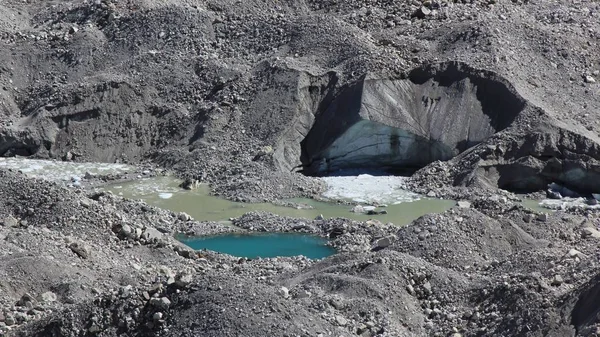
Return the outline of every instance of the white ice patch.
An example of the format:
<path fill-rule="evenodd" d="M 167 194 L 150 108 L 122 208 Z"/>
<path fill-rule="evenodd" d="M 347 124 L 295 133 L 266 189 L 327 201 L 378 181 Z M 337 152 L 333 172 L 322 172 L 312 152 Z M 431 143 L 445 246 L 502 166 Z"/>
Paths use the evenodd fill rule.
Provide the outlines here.
<path fill-rule="evenodd" d="M 324 197 L 332 199 L 343 199 L 365 204 L 395 204 L 414 201 L 419 199 L 420 195 L 405 190 L 405 186 L 406 177 L 392 176 L 374 176 L 366 174 L 362 174 L 357 176 L 337 176 L 323 177 L 322 179 L 327 183 L 328 187 L 327 191 L 323 194 Z"/>
<path fill-rule="evenodd" d="M 97 163 L 82 163 L 31 159 L 15 157 L 7 158 L 0 157 L 0 168 L 19 170 L 29 176 L 40 178 L 52 181 L 64 181 L 76 183 L 87 173 L 94 175 L 97 174 L 119 174 L 131 171 L 133 167 L 123 164 Z"/>
<path fill-rule="evenodd" d="M 539 204 L 541 207 L 553 210 L 562 210 L 578 208 L 583 209 L 600 209 L 600 204 L 589 205 L 584 198 L 572 198 L 566 197 L 561 199 L 546 199 L 542 200 Z"/>
<path fill-rule="evenodd" d="M 159 196 L 159 198 L 164 199 L 170 199 L 173 195 L 173 193 L 162 192 L 158 194 Z"/>

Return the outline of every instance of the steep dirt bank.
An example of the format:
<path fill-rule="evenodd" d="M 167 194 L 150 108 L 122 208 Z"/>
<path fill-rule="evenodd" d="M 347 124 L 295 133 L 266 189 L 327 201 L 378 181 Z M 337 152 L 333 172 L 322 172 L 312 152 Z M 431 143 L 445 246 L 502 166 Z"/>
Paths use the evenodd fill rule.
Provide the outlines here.
<path fill-rule="evenodd" d="M 498 2 L 476 1 L 470 3 L 432 2 L 422 8 L 415 3 L 329 2 L 296 2 L 276 3 L 220 1 L 176 2 L 131 1 L 126 3 L 63 1 L 49 7 L 37 2 L 18 4 L 6 1 L 2 5 L 0 89 L 0 153 L 85 160 L 137 162 L 150 159 L 190 177 L 212 183 L 216 193 L 243 200 L 256 200 L 315 193 L 319 186 L 289 171 L 304 167 L 306 174 L 321 174 L 340 168 L 384 168 L 401 171 L 418 169 L 436 160 L 447 160 L 481 143 L 479 152 L 495 145 L 502 160 L 485 160 L 475 166 L 469 153 L 456 158 L 447 180 L 431 177 L 417 180 L 426 184 L 430 178 L 444 184 L 484 185 L 516 190 L 538 190 L 551 180 L 584 192 L 597 191 L 600 186 L 583 184 L 597 175 L 598 118 L 597 82 L 597 3 Z M 493 145 L 489 137 L 499 132 L 502 142 Z M 275 175 L 275 185 L 263 178 Z"/>

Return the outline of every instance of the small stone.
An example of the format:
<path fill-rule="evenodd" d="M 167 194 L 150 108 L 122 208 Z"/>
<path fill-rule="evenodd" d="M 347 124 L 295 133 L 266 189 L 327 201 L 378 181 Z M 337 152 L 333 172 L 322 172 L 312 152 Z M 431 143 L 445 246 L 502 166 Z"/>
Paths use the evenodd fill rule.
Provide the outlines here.
<path fill-rule="evenodd" d="M 427 16 L 431 15 L 431 9 L 430 9 L 425 6 L 421 6 L 420 8 L 416 10 L 413 14 L 413 16 L 421 19 L 425 18 Z"/>
<path fill-rule="evenodd" d="M 555 275 L 552 280 L 551 283 L 552 286 L 560 286 L 564 281 L 561 275 Z"/>
<path fill-rule="evenodd" d="M 193 278 L 192 274 L 188 273 L 181 272 L 176 275 L 175 280 L 175 284 L 177 287 L 184 288 L 191 284 L 193 280 Z"/>
<path fill-rule="evenodd" d="M 179 186 L 183 188 L 183 189 L 190 190 L 198 188 L 199 185 L 200 187 L 200 182 L 197 180 L 191 179 L 187 178 L 189 179 L 184 180 Z"/>
<path fill-rule="evenodd" d="M 457 204 L 458 207 L 461 208 L 469 208 L 471 207 L 471 203 L 467 201 L 458 201 Z"/>
<path fill-rule="evenodd" d="M 279 289 L 278 293 L 284 298 L 288 298 L 289 296 L 289 289 L 287 287 L 283 287 L 283 286 Z"/>
<path fill-rule="evenodd" d="M 567 252 L 566 256 L 570 258 L 581 258 L 585 257 L 585 254 L 575 249 L 571 249 Z"/>
<path fill-rule="evenodd" d="M 120 233 L 125 237 L 130 237 L 133 231 L 131 227 L 131 226 L 130 226 L 126 224 L 122 226 Z"/>
<path fill-rule="evenodd" d="M 9 315 L 6 315 L 4 322 L 7 326 L 11 326 L 15 324 L 16 324 L 16 320 L 13 315 L 7 314 Z"/>
<path fill-rule="evenodd" d="M 341 326 L 346 326 L 348 322 L 347 321 L 343 316 L 337 315 L 336 314 L 335 319 L 336 323 Z"/>
<path fill-rule="evenodd" d="M 29 320 L 29 318 L 27 314 L 23 312 L 16 312 L 14 315 L 15 320 L 20 323 L 21 323 L 25 322 Z"/>
<path fill-rule="evenodd" d="M 180 213 L 178 217 L 179 219 L 179 220 L 183 221 L 187 221 L 191 220 L 191 216 L 184 212 Z"/>
<path fill-rule="evenodd" d="M 28 293 L 26 293 L 22 295 L 19 301 L 19 305 L 26 306 L 27 302 L 32 303 L 37 303 L 37 302 L 33 296 Z"/>
<path fill-rule="evenodd" d="M 163 235 L 161 232 L 154 228 L 150 227 L 146 227 L 141 235 L 142 240 L 143 239 L 147 241 L 145 242 L 153 243 L 159 241 L 163 239 Z"/>
<path fill-rule="evenodd" d="M 396 240 L 396 236 L 394 235 L 390 235 L 376 240 L 372 243 L 371 247 L 371 251 L 375 251 L 383 249 L 389 246 Z"/>
<path fill-rule="evenodd" d="M 532 214 L 528 213 L 523 216 L 523 221 L 525 221 L 527 223 L 531 223 L 535 218 L 536 217 Z"/>
<path fill-rule="evenodd" d="M 163 313 L 161 312 L 157 312 L 153 314 L 153 320 L 157 321 L 162 319 L 163 317 Z"/>
<path fill-rule="evenodd" d="M 596 82 L 595 78 L 589 75 L 586 75 L 585 78 L 585 82 L 591 84 L 596 83 Z"/>
<path fill-rule="evenodd" d="M 538 215 L 537 218 L 538 221 L 546 222 L 548 218 L 548 214 L 546 213 L 542 213 Z"/>
<path fill-rule="evenodd" d="M 596 228 L 590 227 L 586 227 L 582 229 L 582 233 L 583 237 L 588 237 L 598 239 L 600 239 L 600 230 L 599 232 Z"/>
<path fill-rule="evenodd" d="M 12 216 L 8 215 L 10 216 L 5 217 L 3 221 L 4 226 L 11 227 L 18 227 L 19 225 L 18 220 Z"/>
<path fill-rule="evenodd" d="M 94 334 L 95 334 L 99 332 L 100 332 L 100 327 L 98 325 L 94 324 L 87 330 L 91 333 Z"/>
<path fill-rule="evenodd" d="M 321 214 L 319 214 L 316 218 L 315 216 L 315 220 L 319 221 L 324 220 L 324 216 Z"/>
<path fill-rule="evenodd" d="M 141 238 L 142 234 L 143 233 L 141 228 L 137 227 L 136 227 L 133 232 L 133 237 L 135 240 L 139 240 Z"/>
<path fill-rule="evenodd" d="M 76 242 L 72 242 L 69 246 L 70 249 L 80 257 L 83 259 L 87 259 L 90 255 L 90 250 L 82 243 Z"/>
<path fill-rule="evenodd" d="M 73 26 L 71 26 L 69 32 L 72 34 L 74 34 L 78 32 L 80 30 L 77 27 Z"/>
<path fill-rule="evenodd" d="M 297 293 L 296 298 L 309 298 L 312 294 L 308 291 L 304 290 L 301 290 Z"/>
<path fill-rule="evenodd" d="M 430 281 L 429 283 L 428 281 L 423 284 L 423 288 L 426 293 L 426 294 L 430 294 L 432 290 L 432 285 L 431 287 Z"/>
<path fill-rule="evenodd" d="M 43 293 L 40 298 L 41 300 L 42 301 L 47 303 L 54 302 L 57 300 L 57 295 L 54 293 L 50 291 Z"/>
<path fill-rule="evenodd" d="M 63 157 L 63 161 L 72 161 L 73 159 L 73 155 L 69 150 Z"/>
<path fill-rule="evenodd" d="M 166 310 L 171 305 L 171 301 L 166 297 L 162 297 L 160 298 L 153 298 L 150 300 L 150 304 L 161 309 Z"/>

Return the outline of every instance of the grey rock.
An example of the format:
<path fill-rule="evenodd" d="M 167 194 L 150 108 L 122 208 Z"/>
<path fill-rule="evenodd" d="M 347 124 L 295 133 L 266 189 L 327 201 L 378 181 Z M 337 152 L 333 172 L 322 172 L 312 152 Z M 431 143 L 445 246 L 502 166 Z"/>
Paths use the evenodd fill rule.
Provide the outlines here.
<path fill-rule="evenodd" d="M 551 285 L 556 286 L 560 286 L 564 281 L 562 277 L 562 276 L 557 274 L 557 275 L 554 276 L 551 282 Z"/>
<path fill-rule="evenodd" d="M 430 15 L 431 15 L 432 10 L 425 6 L 422 6 L 413 13 L 413 16 L 417 17 L 422 19 Z"/>
<path fill-rule="evenodd" d="M 347 319 L 340 315 L 336 315 L 335 318 L 336 323 L 340 326 L 346 326 L 348 323 Z"/>
<path fill-rule="evenodd" d="M 142 234 L 141 233 L 141 238 L 142 238 L 148 242 L 154 242 L 159 241 L 163 239 L 163 235 L 161 232 L 154 228 L 150 227 L 145 227 Z"/>
<path fill-rule="evenodd" d="M 596 239 L 600 239 L 600 232 L 598 229 L 591 227 L 586 227 L 582 229 L 582 233 L 584 237 L 588 237 Z"/>
<path fill-rule="evenodd" d="M 131 237 L 133 232 L 133 230 L 130 225 L 124 224 L 121 228 L 121 229 L 120 233 L 125 237 Z"/>
<path fill-rule="evenodd" d="M 37 301 L 32 295 L 28 293 L 24 293 L 21 297 L 18 303 L 23 306 L 25 306 L 27 302 L 32 303 L 37 303 Z"/>
<path fill-rule="evenodd" d="M 86 259 L 90 257 L 90 250 L 86 245 L 81 242 L 74 242 L 69 245 L 70 249 L 81 258 Z"/>
<path fill-rule="evenodd" d="M 396 236 L 394 235 L 390 235 L 385 237 L 376 240 L 372 243 L 371 248 L 372 251 L 380 250 L 389 246 L 396 240 Z"/>
<path fill-rule="evenodd" d="M 14 314 L 14 318 L 17 322 L 21 323 L 29 321 L 29 317 L 26 313 L 22 312 L 17 312 L 15 313 Z"/>
<path fill-rule="evenodd" d="M 163 310 L 164 310 L 168 309 L 171 304 L 171 301 L 166 297 L 161 297 L 159 298 L 152 298 L 150 299 L 150 303 L 151 305 Z"/>
<path fill-rule="evenodd" d="M 192 283 L 193 279 L 193 278 L 192 274 L 184 272 L 181 272 L 176 275 L 175 280 L 175 285 L 181 288 L 184 288 L 188 286 Z"/>
<path fill-rule="evenodd" d="M 279 295 L 283 297 L 284 298 L 289 298 L 289 289 L 286 287 L 282 286 L 278 291 Z"/>
<path fill-rule="evenodd" d="M 432 291 L 432 287 L 429 281 L 426 282 L 422 285 L 423 289 L 424 290 L 426 294 L 430 294 Z"/>
<path fill-rule="evenodd" d="M 57 300 L 57 295 L 54 293 L 50 291 L 44 293 L 40 296 L 40 300 L 43 302 L 49 303 L 54 302 Z"/>
<path fill-rule="evenodd" d="M 457 204 L 458 207 L 461 208 L 469 208 L 471 207 L 471 203 L 467 201 L 458 201 Z"/>
<path fill-rule="evenodd" d="M 6 217 L 5 217 L 3 221 L 3 225 L 9 227 L 18 227 L 19 225 L 19 223 L 17 219 L 10 215 Z"/>
<path fill-rule="evenodd" d="M 10 326 L 15 325 L 17 321 L 16 320 L 14 316 L 10 314 L 7 314 L 5 317 L 4 323 L 8 326 Z"/>
<path fill-rule="evenodd" d="M 523 218 L 524 222 L 529 223 L 531 223 L 535 218 L 534 214 L 528 213 L 523 216 Z"/>
<path fill-rule="evenodd" d="M 295 297 L 300 299 L 307 298 L 311 297 L 312 293 L 308 291 L 303 289 L 299 291 L 298 291 Z"/>

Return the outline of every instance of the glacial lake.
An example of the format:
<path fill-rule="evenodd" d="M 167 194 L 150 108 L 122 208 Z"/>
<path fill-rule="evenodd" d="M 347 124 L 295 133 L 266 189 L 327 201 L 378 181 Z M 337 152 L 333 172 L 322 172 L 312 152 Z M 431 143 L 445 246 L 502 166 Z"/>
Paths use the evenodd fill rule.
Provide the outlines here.
<path fill-rule="evenodd" d="M 292 199 L 288 201 L 298 204 L 300 208 L 282 206 L 269 203 L 246 203 L 234 202 L 210 195 L 208 186 L 202 185 L 197 189 L 189 191 L 179 188 L 179 180 L 171 177 L 154 177 L 106 186 L 105 189 L 117 195 L 133 199 L 140 199 L 154 206 L 180 212 L 185 212 L 198 221 L 221 221 L 240 216 L 251 211 L 263 211 L 289 217 L 313 219 L 321 214 L 325 218 L 343 217 L 360 221 L 375 219 L 385 223 L 389 222 L 399 225 L 404 225 L 421 216 L 430 213 L 440 213 L 454 206 L 456 202 L 449 200 L 422 198 L 414 198 L 376 209 L 385 210 L 388 214 L 376 215 L 370 215 L 350 212 L 352 205 L 332 203 L 303 198 Z"/>
<path fill-rule="evenodd" d="M 177 238 L 183 243 L 196 250 L 206 249 L 228 254 L 239 257 L 254 258 L 289 257 L 302 255 L 310 259 L 320 259 L 335 254 L 335 249 L 327 245 L 327 239 L 316 236 L 300 234 L 284 233 L 261 233 L 259 234 L 227 234 L 215 236 L 199 237 L 183 237 Z"/>

